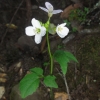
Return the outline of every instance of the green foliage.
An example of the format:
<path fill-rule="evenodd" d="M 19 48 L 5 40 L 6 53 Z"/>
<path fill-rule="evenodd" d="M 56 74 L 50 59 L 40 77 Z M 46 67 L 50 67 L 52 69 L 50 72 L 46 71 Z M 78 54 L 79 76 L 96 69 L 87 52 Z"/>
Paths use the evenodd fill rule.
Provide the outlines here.
<path fill-rule="evenodd" d="M 47 30 L 48 28 L 50 23 L 49 19 L 44 25 Z"/>
<path fill-rule="evenodd" d="M 77 32 L 77 28 L 71 26 L 70 20 L 69 22 L 67 19 L 63 21 L 68 24 L 66 26 L 70 28 L 71 32 Z"/>
<path fill-rule="evenodd" d="M 84 23 L 86 21 L 86 17 L 89 12 L 89 8 L 85 7 L 82 9 L 78 9 L 72 10 L 70 14 L 69 15 L 69 20 L 67 20 L 67 19 L 63 21 L 66 23 L 67 23 L 67 27 L 69 27 L 72 32 L 77 32 L 77 28 L 71 26 L 71 22 L 72 20 L 76 20 L 80 22 L 80 23 Z"/>
<path fill-rule="evenodd" d="M 50 24 L 49 27 L 48 32 L 53 35 L 56 33 L 56 26 L 54 24 Z"/>
<path fill-rule="evenodd" d="M 39 76 L 38 75 L 34 73 L 29 73 L 31 74 L 27 74 L 20 82 L 19 88 L 20 88 L 21 97 L 23 98 L 27 97 L 27 96 L 32 94 L 32 93 L 36 91 L 39 86 L 40 80 L 39 81 Z"/>
<path fill-rule="evenodd" d="M 30 71 L 40 76 L 44 75 L 43 74 L 43 70 L 40 68 L 37 67 L 30 69 Z"/>
<path fill-rule="evenodd" d="M 63 74 L 65 75 L 67 71 L 67 66 L 70 61 L 73 61 L 78 62 L 76 58 L 75 59 L 74 55 L 69 52 L 61 50 L 57 50 L 54 54 L 53 56 L 56 61 L 60 64 L 61 68 Z"/>
<path fill-rule="evenodd" d="M 43 81 L 46 86 L 49 87 L 54 88 L 58 88 L 58 86 L 55 80 L 57 78 L 53 75 L 49 75 L 45 77 L 44 76 L 44 81 Z"/>
<path fill-rule="evenodd" d="M 88 15 L 89 9 L 85 7 L 82 9 L 78 9 L 72 10 L 69 16 L 69 20 L 78 20 L 80 22 L 84 22 L 86 19 L 87 13 Z"/>
<path fill-rule="evenodd" d="M 40 68 L 36 67 L 29 70 L 31 71 L 30 74 L 28 74 L 21 80 L 19 86 L 22 99 L 23 98 L 28 97 L 26 96 L 30 95 L 36 91 L 39 86 L 40 82 L 40 81 L 42 78 L 44 83 L 47 87 L 58 88 L 58 86 L 55 80 L 57 78 L 53 75 L 43 76 L 43 70 Z"/>
<path fill-rule="evenodd" d="M 48 66 L 49 64 L 49 62 L 45 62 L 44 61 L 43 66 Z"/>
<path fill-rule="evenodd" d="M 71 25 L 70 21 L 66 20 L 63 21 L 68 24 L 67 25 L 69 28 Z"/>
<path fill-rule="evenodd" d="M 73 27 L 72 30 L 72 32 L 76 32 L 77 30 L 77 28 Z"/>
<path fill-rule="evenodd" d="M 69 60 L 70 61 L 74 61 L 78 63 L 77 59 L 75 58 L 73 54 L 67 51 L 64 51 L 64 52 Z"/>
<path fill-rule="evenodd" d="M 63 49 L 64 47 L 64 45 L 62 44 L 58 44 L 57 49 Z"/>

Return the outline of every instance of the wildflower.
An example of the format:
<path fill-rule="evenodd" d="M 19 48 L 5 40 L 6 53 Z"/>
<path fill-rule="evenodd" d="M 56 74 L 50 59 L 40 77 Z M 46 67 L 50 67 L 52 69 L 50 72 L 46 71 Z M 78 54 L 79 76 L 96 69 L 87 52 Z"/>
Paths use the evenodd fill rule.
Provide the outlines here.
<path fill-rule="evenodd" d="M 65 28 L 66 23 L 64 23 L 59 25 L 58 25 L 56 29 L 57 34 L 62 38 L 63 38 L 68 35 L 69 30 L 66 26 Z"/>
<path fill-rule="evenodd" d="M 48 2 L 45 3 L 46 8 L 42 7 L 38 7 L 48 13 L 48 16 L 51 17 L 52 17 L 53 14 L 57 14 L 58 13 L 63 12 L 63 11 L 59 9 L 60 10 L 54 10 L 53 6 Z"/>
<path fill-rule="evenodd" d="M 41 26 L 40 22 L 34 18 L 33 18 L 31 22 L 33 26 L 29 26 L 25 28 L 26 35 L 30 36 L 34 36 L 35 34 L 35 41 L 38 45 L 41 41 L 42 39 L 42 35 L 43 37 L 46 33 L 46 28 L 43 26 Z"/>

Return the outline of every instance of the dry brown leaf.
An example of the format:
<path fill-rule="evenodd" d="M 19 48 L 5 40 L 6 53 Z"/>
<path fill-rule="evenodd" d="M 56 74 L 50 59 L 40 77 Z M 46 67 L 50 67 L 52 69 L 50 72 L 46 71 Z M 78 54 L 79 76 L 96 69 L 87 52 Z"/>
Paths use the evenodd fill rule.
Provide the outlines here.
<path fill-rule="evenodd" d="M 4 86 L 0 86 L 0 100 L 5 92 L 5 87 Z"/>
<path fill-rule="evenodd" d="M 6 67 L 4 65 L 0 64 L 0 72 L 5 72 L 6 71 Z M 2 58 L 1 55 L 0 57 Z"/>
<path fill-rule="evenodd" d="M 8 80 L 5 78 L 0 78 L 0 82 L 6 83 L 5 82 Z"/>
<path fill-rule="evenodd" d="M 63 12 L 62 12 L 60 17 L 64 19 L 64 18 L 68 18 L 71 11 L 76 9 L 82 7 L 82 4 L 80 3 L 76 3 L 76 4 L 68 6 L 69 7 L 65 8 Z"/>
<path fill-rule="evenodd" d="M 56 92 L 54 95 L 55 100 L 67 100 L 68 98 L 68 94 L 63 92 L 58 93 L 60 92 Z"/>
<path fill-rule="evenodd" d="M 5 73 L 0 73 L 0 79 L 2 77 L 6 77 L 8 75 Z"/>
<path fill-rule="evenodd" d="M 11 29 L 17 29 L 18 27 L 16 25 L 12 24 L 6 24 L 6 28 L 7 27 Z"/>
<path fill-rule="evenodd" d="M 23 71 L 22 67 L 19 71 L 19 75 L 22 76 L 23 72 Z"/>
<path fill-rule="evenodd" d="M 5 96 L 4 97 L 3 95 L 2 100 L 7 100 Z"/>
<path fill-rule="evenodd" d="M 46 38 L 45 36 L 41 44 L 41 51 L 42 53 L 44 49 L 46 44 Z"/>
<path fill-rule="evenodd" d="M 5 70 L 2 68 L 0 68 L 0 71 L 4 72 Z"/>

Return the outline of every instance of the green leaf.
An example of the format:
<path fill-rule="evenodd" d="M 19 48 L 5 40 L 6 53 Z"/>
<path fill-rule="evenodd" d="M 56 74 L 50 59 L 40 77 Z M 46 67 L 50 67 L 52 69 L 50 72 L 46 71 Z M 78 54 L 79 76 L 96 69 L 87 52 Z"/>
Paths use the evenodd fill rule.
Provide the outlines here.
<path fill-rule="evenodd" d="M 30 69 L 30 71 L 37 74 L 38 75 L 43 75 L 43 70 L 41 68 L 37 67 Z"/>
<path fill-rule="evenodd" d="M 64 51 L 66 55 L 69 60 L 70 61 L 74 61 L 78 63 L 78 61 L 77 60 L 73 54 L 67 51 Z"/>
<path fill-rule="evenodd" d="M 50 23 L 49 27 L 48 32 L 53 35 L 56 33 L 56 26 L 54 24 Z"/>
<path fill-rule="evenodd" d="M 67 73 L 68 64 L 67 63 L 63 63 L 61 64 L 60 64 L 62 72 L 64 75 Z"/>
<path fill-rule="evenodd" d="M 46 86 L 49 87 L 58 88 L 58 86 L 55 80 L 57 78 L 53 75 L 54 76 L 50 75 L 47 75 L 49 76 L 44 77 L 44 81 L 43 81 Z"/>
<path fill-rule="evenodd" d="M 68 20 L 64 20 L 65 23 L 67 23 L 68 28 L 71 24 Z"/>
<path fill-rule="evenodd" d="M 45 28 L 48 29 L 50 23 L 49 19 L 44 25 Z"/>
<path fill-rule="evenodd" d="M 71 60 L 77 62 L 78 62 L 76 58 L 75 59 L 74 55 L 69 52 L 61 50 L 57 50 L 54 54 L 53 56 L 56 61 L 60 64 L 61 68 L 63 74 L 65 75 L 67 71 L 68 64 Z"/>
<path fill-rule="evenodd" d="M 57 50 L 54 54 L 53 56 L 55 60 L 59 63 L 63 74 L 65 75 L 67 71 L 67 64 L 69 61 L 69 60 L 64 51 L 62 50 Z"/>
<path fill-rule="evenodd" d="M 65 63 L 69 62 L 69 60 L 66 55 L 64 51 L 62 50 L 56 50 L 56 51 L 53 56 L 56 61 L 60 63 Z"/>
<path fill-rule="evenodd" d="M 39 86 L 40 81 L 38 76 L 36 75 L 38 74 L 33 73 L 29 73 L 31 74 L 28 74 L 20 81 L 19 86 L 20 91 L 22 99 L 23 98 L 27 97 L 27 96 L 32 94 L 32 93 L 36 91 L 36 90 Z"/>
<path fill-rule="evenodd" d="M 49 64 L 49 62 L 45 62 L 44 61 L 43 66 L 48 66 Z"/>

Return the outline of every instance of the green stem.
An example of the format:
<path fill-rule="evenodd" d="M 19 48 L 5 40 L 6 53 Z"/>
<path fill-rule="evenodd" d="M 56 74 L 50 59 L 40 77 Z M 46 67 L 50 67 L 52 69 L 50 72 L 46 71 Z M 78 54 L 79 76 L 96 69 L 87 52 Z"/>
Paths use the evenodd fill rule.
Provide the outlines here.
<path fill-rule="evenodd" d="M 53 59 L 50 46 L 49 36 L 48 32 L 49 24 L 48 25 L 46 36 L 47 43 L 49 56 L 50 58 L 50 73 L 52 76 L 53 72 Z M 50 88 L 50 94 L 51 100 L 54 100 L 52 88 Z M 50 16 L 47 23 L 49 22 L 50 24 Z"/>
<path fill-rule="evenodd" d="M 50 74 L 54 73 L 53 72 L 53 60 L 51 52 L 49 39 L 48 34 L 47 32 L 46 36 L 47 40 L 48 49 L 50 60 Z"/>
<path fill-rule="evenodd" d="M 53 70 L 53 58 L 51 52 L 50 45 L 49 38 L 48 34 L 49 36 L 48 32 L 48 28 L 47 30 L 46 37 L 47 41 L 48 51 L 50 59 L 50 73 L 52 76 Z M 50 21 L 50 17 L 49 20 L 47 21 Z M 49 29 L 49 24 L 48 27 Z"/>

